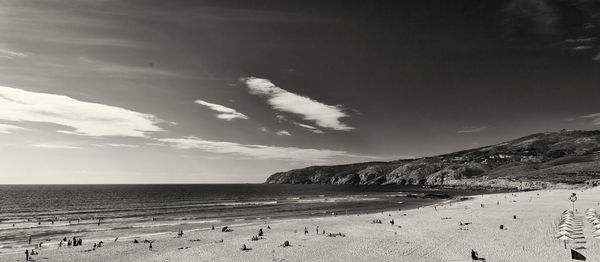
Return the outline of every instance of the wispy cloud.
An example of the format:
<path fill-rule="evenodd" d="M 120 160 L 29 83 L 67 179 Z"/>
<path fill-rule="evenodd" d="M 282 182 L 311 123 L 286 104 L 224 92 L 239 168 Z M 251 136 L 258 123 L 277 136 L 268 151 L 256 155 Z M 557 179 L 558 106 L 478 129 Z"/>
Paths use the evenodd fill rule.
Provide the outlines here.
<path fill-rule="evenodd" d="M 564 41 L 567 43 L 585 43 L 594 41 L 598 38 L 594 37 L 581 37 L 577 38 L 567 39 Z"/>
<path fill-rule="evenodd" d="M 593 125 L 600 125 L 600 113 L 593 113 L 595 114 L 591 114 L 583 116 L 581 117 L 584 118 L 591 119 L 592 126 Z"/>
<path fill-rule="evenodd" d="M 281 122 L 287 121 L 287 118 L 285 116 L 281 115 L 277 115 L 275 116 L 278 121 Z"/>
<path fill-rule="evenodd" d="M 32 146 L 40 148 L 53 149 L 81 149 L 82 147 L 65 144 L 43 143 L 41 144 L 36 144 L 32 145 Z"/>
<path fill-rule="evenodd" d="M 276 132 L 276 135 L 281 136 L 291 136 L 291 133 L 285 130 L 280 130 Z"/>
<path fill-rule="evenodd" d="M 307 97 L 292 93 L 274 85 L 270 80 L 252 77 L 241 78 L 248 87 L 251 94 L 264 96 L 268 98 L 268 103 L 276 110 L 292 113 L 300 115 L 306 120 L 315 121 L 316 125 L 325 128 L 329 128 L 335 130 L 348 131 L 354 129 L 341 122 L 339 119 L 348 116 L 339 106 L 333 106 L 324 104 Z"/>
<path fill-rule="evenodd" d="M 461 130 L 457 130 L 456 133 L 474 133 L 481 132 L 487 129 L 489 127 L 485 126 L 480 126 L 482 127 L 465 127 L 462 129 Z"/>
<path fill-rule="evenodd" d="M 33 92 L 5 86 L 0 86 L 0 119 L 10 121 L 25 122 L 38 122 L 51 123 L 69 127 L 75 130 L 58 130 L 63 133 L 90 136 L 118 136 L 145 137 L 152 132 L 164 131 L 156 124 L 162 121 L 153 115 L 141 113 L 118 107 L 96 103 L 84 102 L 67 96 L 44 93 Z"/>
<path fill-rule="evenodd" d="M 295 122 L 292 122 L 294 125 L 305 128 L 314 133 L 316 133 L 320 134 L 325 133 L 319 129 L 316 128 L 316 127 L 309 125 L 300 123 L 293 121 Z"/>
<path fill-rule="evenodd" d="M 106 144 L 92 144 L 92 146 L 99 147 L 114 147 L 131 148 L 138 148 L 141 146 L 133 144 L 128 144 L 112 143 L 108 143 Z"/>
<path fill-rule="evenodd" d="M 572 50 L 577 51 L 590 50 L 594 47 L 585 45 L 583 46 L 576 46 L 571 48 Z"/>
<path fill-rule="evenodd" d="M 16 58 L 20 58 L 29 56 L 26 53 L 20 52 L 15 51 L 7 49 L 1 49 L 0 47 L 0 57 L 5 58 L 10 58 L 8 59 Z"/>
<path fill-rule="evenodd" d="M 240 113 L 234 109 L 230 108 L 217 104 L 211 103 L 201 100 L 196 100 L 195 103 L 203 105 L 211 109 L 211 110 L 219 112 L 219 114 L 217 114 L 217 118 L 227 120 L 232 120 L 236 118 L 243 119 L 248 119 L 248 118 L 245 114 Z"/>
<path fill-rule="evenodd" d="M 223 142 L 206 140 L 195 137 L 185 137 L 183 138 L 165 138 L 157 140 L 178 149 L 195 149 L 210 153 L 223 154 L 227 154 L 244 157 L 252 159 L 267 159 L 293 161 L 312 161 L 325 162 L 335 157 L 370 158 L 375 157 L 353 155 L 344 151 L 340 151 L 323 149 L 311 149 L 292 147 L 285 147 L 261 145 L 256 145 L 242 144 L 230 142 Z"/>
<path fill-rule="evenodd" d="M 24 128 L 17 126 L 6 124 L 0 124 L 0 134 L 9 134 L 13 131 L 16 130 L 20 130 L 24 129 Z"/>

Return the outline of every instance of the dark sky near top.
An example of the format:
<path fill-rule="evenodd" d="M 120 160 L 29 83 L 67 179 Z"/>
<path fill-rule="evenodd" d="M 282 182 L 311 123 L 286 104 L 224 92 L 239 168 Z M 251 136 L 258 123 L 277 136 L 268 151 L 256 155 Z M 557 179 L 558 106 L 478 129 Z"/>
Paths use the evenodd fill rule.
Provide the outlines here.
<path fill-rule="evenodd" d="M 260 182 L 273 172 L 315 164 L 328 164 L 427 156 L 497 143 L 532 133 L 570 129 L 596 129 L 600 123 L 600 38 L 600 1 L 517 0 L 497 1 L 64 1 L 25 1 L 0 2 L 0 87 L 0 110 L 11 113 L 0 113 L 0 145 L 15 153 L 0 157 L 7 167 L 6 182 L 25 183 L 32 179 L 41 183 Z M 30 160 L 41 164 L 23 168 Z M 27 98 L 26 106 L 14 101 Z M 63 100 L 49 94 L 68 96 Z"/>

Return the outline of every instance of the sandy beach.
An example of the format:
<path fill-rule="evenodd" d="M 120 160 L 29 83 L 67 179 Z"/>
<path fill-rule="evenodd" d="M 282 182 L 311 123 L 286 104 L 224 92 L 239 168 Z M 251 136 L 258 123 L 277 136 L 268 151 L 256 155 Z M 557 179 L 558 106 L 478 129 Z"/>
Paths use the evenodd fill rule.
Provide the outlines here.
<path fill-rule="evenodd" d="M 59 240 L 53 240 L 39 250 L 39 254 L 32 257 L 36 261 L 264 261 L 470 261 L 470 250 L 473 249 L 488 261 L 570 261 L 569 249 L 565 249 L 563 242 L 554 237 L 561 212 L 572 207 L 568 197 L 572 192 L 576 192 L 579 198 L 576 204 L 577 216 L 584 216 L 584 209 L 598 207 L 600 192 L 598 188 L 582 191 L 562 190 L 493 194 L 476 196 L 468 200 L 410 210 L 347 216 L 343 215 L 308 219 L 292 219 L 277 221 L 260 221 L 230 225 L 232 232 L 221 232 L 221 225 L 217 225 L 215 230 L 205 229 L 187 230 L 182 238 L 178 238 L 177 233 L 153 235 L 140 235 L 138 245 L 131 239 L 103 239 L 104 246 L 91 252 L 93 242 L 85 239 L 82 246 L 59 248 L 50 244 Z M 578 250 L 590 259 L 600 256 L 600 240 L 593 237 L 591 224 L 584 219 L 584 239 L 567 244 L 567 248 L 584 247 Z M 0 257 L 1 261 L 25 261 L 24 253 Z M 261 227 L 264 232 L 263 240 L 251 241 Z M 343 233 L 346 237 L 328 237 L 322 234 L 322 229 L 327 233 Z M 154 241 L 152 252 L 144 240 Z M 252 250 L 246 251 L 239 250 L 243 243 Z M 286 239 L 290 244 L 289 248 L 280 246 Z M 306 226 L 309 234 L 303 234 Z M 381 220 L 382 224 L 371 222 Z M 504 230 L 500 230 L 500 225 L 504 225 Z M 393 218 L 395 225 L 389 223 Z M 461 227 L 460 223 L 469 224 Z M 316 233 L 317 225 L 320 232 Z"/>

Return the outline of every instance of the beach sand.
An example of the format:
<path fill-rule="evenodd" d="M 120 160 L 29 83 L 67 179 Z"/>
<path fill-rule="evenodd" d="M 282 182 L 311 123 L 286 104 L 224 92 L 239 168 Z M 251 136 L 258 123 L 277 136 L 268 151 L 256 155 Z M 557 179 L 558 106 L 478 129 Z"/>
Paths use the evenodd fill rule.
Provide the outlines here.
<path fill-rule="evenodd" d="M 560 190 L 494 194 L 473 197 L 469 200 L 438 205 L 437 210 L 432 206 L 412 210 L 354 215 L 272 221 L 265 220 L 231 226 L 233 232 L 221 232 L 219 224 L 214 230 L 185 231 L 183 238 L 177 238 L 177 233 L 147 236 L 141 236 L 139 244 L 134 244 L 132 239 L 103 239 L 105 246 L 94 251 L 84 252 L 94 245 L 84 239 L 83 246 L 59 248 L 55 246 L 44 247 L 33 258 L 37 261 L 415 261 L 471 261 L 470 252 L 472 248 L 488 261 L 570 261 L 570 248 L 586 247 L 578 250 L 592 261 L 600 257 L 600 239 L 594 238 L 590 223 L 584 219 L 584 239 L 574 243 L 567 243 L 567 250 L 554 236 L 556 232 L 555 228 L 562 211 L 571 208 L 571 203 L 568 199 L 572 192 L 577 193 L 579 199 L 575 204 L 579 216 L 584 216 L 585 208 L 599 208 L 600 189 L 594 188 L 585 191 L 575 190 Z M 24 261 L 25 253 L 0 256 L 1 261 Z M 317 226 L 328 233 L 341 232 L 346 237 L 327 237 L 320 232 L 315 232 Z M 258 241 L 249 240 L 261 227 L 265 233 L 264 238 Z M 149 250 L 147 243 L 143 243 L 144 239 L 153 240 L 153 251 Z M 240 251 L 241 244 L 246 244 L 250 251 Z M 286 240 L 292 245 L 286 248 L 279 246 Z M 472 224 L 461 227 L 467 230 L 460 230 L 459 222 Z M 380 219 L 382 224 L 370 223 L 375 219 Z M 304 227 L 308 227 L 309 235 L 304 235 Z M 396 222 L 394 227 L 389 222 L 392 218 Z M 504 225 L 505 230 L 500 230 L 500 225 Z"/>

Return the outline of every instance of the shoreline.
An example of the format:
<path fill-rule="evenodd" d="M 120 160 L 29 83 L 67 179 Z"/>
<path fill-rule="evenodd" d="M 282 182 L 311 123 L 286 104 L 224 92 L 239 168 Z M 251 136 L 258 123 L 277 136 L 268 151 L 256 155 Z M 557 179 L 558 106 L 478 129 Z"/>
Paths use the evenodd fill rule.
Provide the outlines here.
<path fill-rule="evenodd" d="M 177 234 L 176 228 L 182 228 L 187 232 L 205 231 L 210 230 L 212 225 L 218 228 L 225 225 L 240 227 L 245 227 L 268 223 L 276 223 L 284 221 L 292 221 L 310 219 L 318 219 L 330 217 L 377 214 L 375 213 L 394 211 L 396 209 L 389 208 L 379 209 L 371 208 L 364 210 L 355 210 L 347 211 L 342 214 L 338 213 L 334 214 L 327 211 L 316 211 L 309 213 L 288 214 L 276 216 L 256 217 L 241 216 L 237 217 L 229 217 L 222 219 L 215 217 L 211 217 L 200 219 L 187 218 L 183 219 L 147 221 L 147 225 L 118 226 L 106 229 L 92 229 L 86 228 L 74 231 L 68 230 L 64 230 L 68 240 L 74 236 L 79 237 L 88 233 L 95 233 L 102 232 L 109 233 L 117 231 L 126 231 L 130 234 L 113 234 L 121 240 L 132 240 L 136 238 L 142 238 L 146 236 L 173 234 Z M 412 195 L 418 201 L 402 202 L 397 202 L 406 205 L 400 210 L 404 211 L 452 202 L 457 202 L 466 197 L 461 195 L 453 195 L 448 199 L 440 198 L 436 198 L 437 194 L 435 191 L 425 193 L 411 192 L 398 192 L 399 194 Z M 35 221 L 24 221 L 19 223 L 31 223 L 32 227 L 17 227 L 17 229 L 25 230 L 32 229 L 55 228 L 66 226 L 76 226 L 87 227 L 96 225 L 96 220 L 92 219 L 79 223 L 60 225 L 62 224 L 37 226 Z M 32 235 L 34 239 L 38 241 L 42 240 L 44 247 L 54 248 L 59 246 L 60 239 L 55 236 L 56 232 L 43 232 L 45 233 Z M 22 253 L 24 248 L 12 252 L 10 251 L 0 251 L 0 258 Z M 83 237 L 84 242 L 97 241 L 107 242 L 108 237 L 97 237 L 90 238 Z M 164 230 L 144 233 L 142 231 L 154 228 L 161 228 Z M 16 237 L 24 242 L 28 236 Z M 33 244 L 25 245 L 30 250 L 36 245 Z M 1 223 L 8 224 L 14 223 L 13 221 L 6 220 Z M 427 194 L 435 196 L 425 197 Z M 40 242 L 33 241 L 35 244 Z"/>

